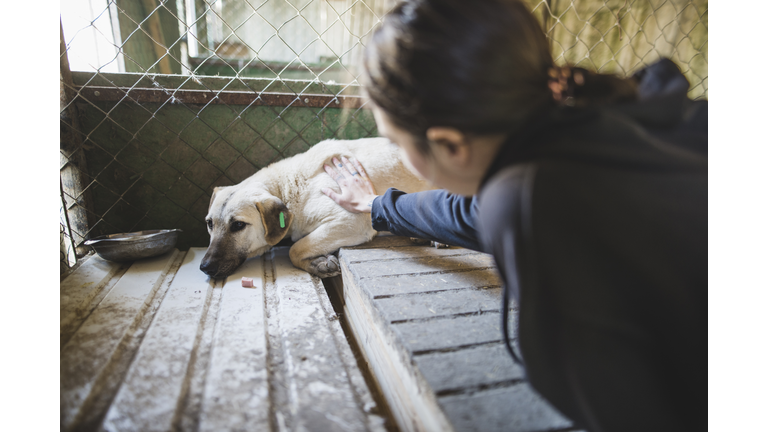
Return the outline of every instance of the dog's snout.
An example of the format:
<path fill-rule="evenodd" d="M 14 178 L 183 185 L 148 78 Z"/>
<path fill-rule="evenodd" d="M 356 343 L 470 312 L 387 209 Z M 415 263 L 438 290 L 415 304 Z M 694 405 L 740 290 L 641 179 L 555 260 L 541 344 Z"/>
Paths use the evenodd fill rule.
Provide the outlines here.
<path fill-rule="evenodd" d="M 218 270 L 218 265 L 217 265 L 211 260 L 205 259 L 201 262 L 200 269 L 201 271 L 210 276 L 214 276 L 217 274 Z"/>

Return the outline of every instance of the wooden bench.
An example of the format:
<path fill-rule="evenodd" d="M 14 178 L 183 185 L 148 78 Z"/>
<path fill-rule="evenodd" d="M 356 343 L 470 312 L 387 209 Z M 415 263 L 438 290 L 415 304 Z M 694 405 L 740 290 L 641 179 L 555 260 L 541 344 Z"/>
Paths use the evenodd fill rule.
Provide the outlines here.
<path fill-rule="evenodd" d="M 413 245 L 407 238 L 379 237 L 364 246 L 341 249 L 339 257 L 343 268 L 342 279 L 333 285 L 343 300 L 345 314 L 399 426 L 402 431 L 558 431 L 573 430 L 570 421 L 561 415 L 523 381 L 522 370 L 512 361 L 502 341 L 500 308 L 501 300 L 501 282 L 491 256 L 459 248 L 439 249 Z M 514 322 L 515 308 L 510 313 L 510 328 Z"/>

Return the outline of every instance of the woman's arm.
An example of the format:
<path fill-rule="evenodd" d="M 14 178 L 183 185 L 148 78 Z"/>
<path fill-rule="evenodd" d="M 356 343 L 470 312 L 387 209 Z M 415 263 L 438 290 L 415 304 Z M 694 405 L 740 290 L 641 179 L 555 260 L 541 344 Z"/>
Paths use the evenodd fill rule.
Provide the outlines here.
<path fill-rule="evenodd" d="M 480 251 L 481 247 L 478 238 L 475 224 L 477 211 L 476 199 L 468 197 L 452 194 L 445 190 L 434 190 L 415 193 L 407 193 L 391 188 L 383 195 L 374 200 L 372 208 L 372 227 L 378 231 L 388 231 L 396 235 L 415 237 Z"/>
<path fill-rule="evenodd" d="M 475 224 L 477 204 L 474 198 L 452 194 L 444 190 L 434 190 L 409 194 L 392 188 L 386 191 L 385 195 L 378 196 L 365 171 L 358 161 L 351 161 L 345 158 L 340 161 L 334 157 L 334 167 L 325 165 L 326 172 L 337 181 L 341 189 L 341 195 L 329 189 L 322 189 L 324 193 L 349 212 L 372 212 L 372 227 L 378 231 L 388 231 L 396 235 L 420 238 L 481 251 Z"/>

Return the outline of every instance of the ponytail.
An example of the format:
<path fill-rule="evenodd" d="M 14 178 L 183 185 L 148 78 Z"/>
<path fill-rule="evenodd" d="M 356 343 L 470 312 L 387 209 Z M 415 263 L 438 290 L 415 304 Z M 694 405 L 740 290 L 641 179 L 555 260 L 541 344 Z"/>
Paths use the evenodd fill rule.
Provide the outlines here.
<path fill-rule="evenodd" d="M 535 118 L 557 109 L 558 105 L 583 106 L 631 100 L 637 94 L 635 81 L 590 72 L 583 68 L 555 67 L 548 41 L 538 22 L 524 3 L 518 0 L 485 0 L 473 2 L 462 0 L 413 0 L 399 3 L 382 21 L 382 25 L 374 32 L 364 52 L 363 69 L 360 79 L 367 95 L 378 108 L 385 112 L 391 121 L 414 136 L 419 150 L 427 154 L 426 130 L 434 126 L 448 126 L 470 134 L 514 133 Z"/>

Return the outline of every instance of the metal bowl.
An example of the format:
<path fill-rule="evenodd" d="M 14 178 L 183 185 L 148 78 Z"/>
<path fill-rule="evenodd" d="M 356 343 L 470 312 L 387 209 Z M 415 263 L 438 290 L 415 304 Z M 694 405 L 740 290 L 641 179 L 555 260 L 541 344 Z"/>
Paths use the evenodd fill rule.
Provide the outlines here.
<path fill-rule="evenodd" d="M 150 230 L 128 233 L 123 233 L 101 236 L 85 241 L 85 245 L 92 247 L 99 256 L 107 260 L 119 262 L 132 261 L 152 257 L 166 253 L 174 249 L 178 238 L 179 228 L 170 230 Z"/>

